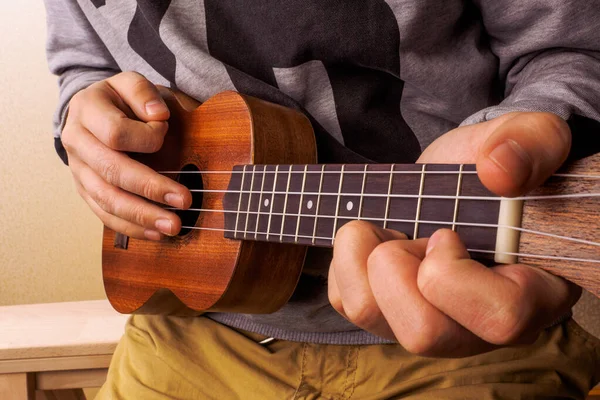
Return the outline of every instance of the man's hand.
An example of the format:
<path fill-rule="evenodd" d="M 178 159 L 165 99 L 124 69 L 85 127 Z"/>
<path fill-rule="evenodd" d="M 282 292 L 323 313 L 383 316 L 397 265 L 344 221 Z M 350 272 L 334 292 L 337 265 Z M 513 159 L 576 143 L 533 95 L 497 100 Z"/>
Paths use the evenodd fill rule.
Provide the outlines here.
<path fill-rule="evenodd" d="M 177 215 L 151 203 L 146 199 L 180 208 L 188 208 L 191 203 L 191 194 L 184 186 L 155 172 L 150 168 L 128 157 L 124 152 L 152 153 L 160 150 L 168 127 L 169 110 L 154 85 L 138 73 L 126 72 L 94 84 L 76 94 L 70 102 L 69 113 L 62 136 L 62 142 L 68 154 L 69 164 L 79 193 L 105 225 L 116 231 L 138 239 L 160 240 L 165 235 L 176 235 L 181 227 L 181 222 Z"/>
<path fill-rule="evenodd" d="M 471 259 L 457 234 L 449 230 L 438 230 L 431 238 L 408 241 L 404 234 L 390 230 L 384 230 L 362 221 L 345 224 L 336 235 L 334 254 L 329 273 L 329 299 L 334 308 L 357 326 L 388 339 L 395 339 L 410 352 L 421 355 L 443 357 L 459 357 L 477 354 L 505 345 L 529 343 L 535 340 L 542 329 L 566 313 L 580 296 L 580 288 L 560 278 L 526 265 L 502 265 L 489 268 Z M 426 149 L 418 161 L 422 163 L 476 163 L 479 176 L 484 185 L 497 194 L 505 196 L 521 195 L 541 184 L 565 161 L 570 147 L 570 131 L 566 123 L 555 115 L 544 113 L 512 113 L 484 123 L 458 128 L 439 138 Z"/>

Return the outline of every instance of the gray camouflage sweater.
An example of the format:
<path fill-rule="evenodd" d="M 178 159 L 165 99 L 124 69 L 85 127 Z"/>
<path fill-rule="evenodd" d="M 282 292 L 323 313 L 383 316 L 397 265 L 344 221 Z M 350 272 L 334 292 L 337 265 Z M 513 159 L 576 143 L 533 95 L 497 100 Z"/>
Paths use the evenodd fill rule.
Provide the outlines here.
<path fill-rule="evenodd" d="M 320 162 L 414 162 L 422 150 L 443 133 L 462 124 L 478 123 L 515 110 L 552 112 L 565 119 L 600 120 L 600 0 L 349 0 L 345 1 L 299 0 L 46 0 L 48 27 L 48 58 L 51 71 L 59 77 L 60 99 L 54 122 L 55 147 L 66 162 L 60 138 L 69 99 L 87 85 L 123 71 L 138 71 L 155 83 L 174 87 L 202 101 L 223 90 L 234 90 L 303 111 L 309 116 L 316 132 Z M 271 315 L 254 315 L 215 313 L 208 316 L 227 325 L 287 340 L 342 344 L 365 344 L 386 342 L 350 324 L 330 307 L 327 297 L 327 270 L 331 255 L 330 250 L 310 249 L 299 285 L 289 304 Z"/>

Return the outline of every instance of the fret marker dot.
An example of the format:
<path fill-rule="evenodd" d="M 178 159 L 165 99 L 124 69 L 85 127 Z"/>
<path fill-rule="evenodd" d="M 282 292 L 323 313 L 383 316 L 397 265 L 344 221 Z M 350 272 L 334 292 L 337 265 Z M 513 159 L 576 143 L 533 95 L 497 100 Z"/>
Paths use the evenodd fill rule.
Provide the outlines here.
<path fill-rule="evenodd" d="M 311 201 L 310 199 L 307 203 L 307 207 L 308 209 L 312 209 L 313 205 L 312 199 Z"/>
<path fill-rule="evenodd" d="M 350 211 L 353 209 L 353 202 L 351 201 L 349 201 L 346 206 L 347 210 Z"/>
<path fill-rule="evenodd" d="M 264 205 L 266 208 L 269 204 L 269 199 L 265 199 L 264 201 Z"/>

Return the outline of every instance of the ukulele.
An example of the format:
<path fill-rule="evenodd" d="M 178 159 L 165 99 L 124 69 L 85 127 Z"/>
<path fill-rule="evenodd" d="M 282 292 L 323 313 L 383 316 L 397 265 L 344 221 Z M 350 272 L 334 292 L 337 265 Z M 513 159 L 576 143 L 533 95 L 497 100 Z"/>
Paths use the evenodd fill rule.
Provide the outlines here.
<path fill-rule="evenodd" d="M 288 301 L 298 282 L 308 245 L 333 247 L 335 234 L 346 222 L 359 219 L 406 233 L 411 238 L 429 237 L 436 229 L 447 228 L 457 231 L 473 258 L 489 263 L 526 263 L 565 278 L 600 296 L 600 153 L 568 165 L 550 178 L 545 185 L 521 198 L 502 198 L 488 191 L 479 180 L 473 165 L 399 164 L 317 165 L 315 138 L 309 120 L 299 112 L 233 92 L 220 93 L 201 105 L 187 97 L 162 90 L 171 111 L 168 133 L 160 152 L 133 157 L 188 187 L 192 191 L 193 202 L 189 210 L 174 210 L 181 218 L 183 227 L 179 235 L 157 242 L 132 239 L 104 227 L 102 259 L 103 279 L 108 299 L 116 310 L 123 313 L 140 313 L 194 315 L 207 311 L 273 313 Z"/>

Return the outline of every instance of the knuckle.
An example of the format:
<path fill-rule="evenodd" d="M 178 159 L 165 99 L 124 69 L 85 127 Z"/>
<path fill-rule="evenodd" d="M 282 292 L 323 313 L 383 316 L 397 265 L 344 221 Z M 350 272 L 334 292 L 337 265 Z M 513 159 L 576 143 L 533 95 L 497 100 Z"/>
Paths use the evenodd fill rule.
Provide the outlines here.
<path fill-rule="evenodd" d="M 135 71 L 125 71 L 117 74 L 107 79 L 106 81 L 108 85 L 117 88 L 122 88 L 125 86 L 130 86 L 131 82 L 135 82 L 140 80 L 145 79 L 144 75 Z"/>
<path fill-rule="evenodd" d="M 341 241 L 345 241 L 349 239 L 358 235 L 368 229 L 372 229 L 373 227 L 371 224 L 365 221 L 360 221 L 354 220 L 356 221 L 351 221 L 345 224 L 340 228 L 336 234 L 336 239 L 340 239 Z"/>
<path fill-rule="evenodd" d="M 152 153 L 159 151 L 162 147 L 164 142 L 164 135 L 159 134 L 155 134 L 150 142 L 149 147 L 149 151 Z"/>
<path fill-rule="evenodd" d="M 78 114 L 80 109 L 81 100 L 82 92 L 77 92 L 71 99 L 68 104 L 68 112 L 66 122 L 67 120 L 67 124 L 70 122 L 74 115 Z"/>
<path fill-rule="evenodd" d="M 538 141 L 542 142 L 546 146 L 551 144 L 565 152 L 570 148 L 571 142 L 571 131 L 566 121 L 557 115 L 547 112 L 533 112 L 527 113 L 523 116 L 523 126 L 531 130 L 532 133 L 536 135 Z"/>
<path fill-rule="evenodd" d="M 73 134 L 74 136 L 73 128 L 71 128 L 69 124 L 63 129 L 60 140 L 61 140 L 63 146 L 67 152 L 72 152 L 73 150 Z"/>
<path fill-rule="evenodd" d="M 134 230 L 132 226 L 128 224 L 124 224 L 126 225 L 121 229 L 120 228 L 121 233 L 127 236 L 133 236 Z"/>
<path fill-rule="evenodd" d="M 118 150 L 122 149 L 126 141 L 126 133 L 124 130 L 124 122 L 122 117 L 118 116 L 117 117 L 107 118 L 105 135 L 106 139 L 106 145 L 113 149 Z"/>
<path fill-rule="evenodd" d="M 417 331 L 409 332 L 405 332 L 404 336 L 400 342 L 405 349 L 412 354 L 422 356 L 432 355 L 436 348 L 436 346 L 440 339 L 440 334 L 434 330 L 425 328 Z"/>
<path fill-rule="evenodd" d="M 120 177 L 120 168 L 118 164 L 114 160 L 110 159 L 105 159 L 98 162 L 98 171 L 103 178 L 108 182 L 114 184 L 118 182 Z"/>
<path fill-rule="evenodd" d="M 344 309 L 349 320 L 358 326 L 364 329 L 368 329 L 377 325 L 381 318 L 383 318 L 377 306 L 367 299 L 362 299 L 358 298 L 353 301 L 354 304 Z"/>
<path fill-rule="evenodd" d="M 162 199 L 161 192 L 161 186 L 156 177 L 150 177 L 141 181 L 141 186 L 139 190 L 139 194 L 148 199 L 159 201 L 163 200 Z"/>
<path fill-rule="evenodd" d="M 420 265 L 417 276 L 417 286 L 422 295 L 427 298 L 432 291 L 436 291 L 439 286 L 439 279 L 443 279 L 444 273 L 444 266 L 438 262 L 430 259 L 424 259 Z"/>
<path fill-rule="evenodd" d="M 97 188 L 92 191 L 93 199 L 102 209 L 108 213 L 112 214 L 114 206 L 115 192 L 112 188 Z"/>
<path fill-rule="evenodd" d="M 341 298 L 337 293 L 332 290 L 328 290 L 328 298 L 331 305 L 338 313 L 343 314 L 345 313 L 341 299 Z"/>
<path fill-rule="evenodd" d="M 525 332 L 529 318 L 527 318 L 528 311 L 521 301 L 515 299 L 504 305 L 485 318 L 483 322 L 483 338 L 488 342 L 499 345 L 507 345 L 512 343 L 519 339 Z"/>
<path fill-rule="evenodd" d="M 85 99 L 90 88 L 89 87 L 87 88 L 79 91 L 72 96 L 70 101 L 69 102 L 69 109 L 73 112 L 77 112 L 81 106 L 81 105 L 86 103 Z"/>
<path fill-rule="evenodd" d="M 135 98 L 139 98 L 143 100 L 149 100 L 157 97 L 158 96 L 155 89 L 155 86 L 143 76 L 138 74 L 138 76 L 134 77 L 130 90 Z"/>
<path fill-rule="evenodd" d="M 370 268 L 374 266 L 383 265 L 387 265 L 392 259 L 397 258 L 398 253 L 405 250 L 398 248 L 397 243 L 391 241 L 387 241 L 389 242 L 384 242 L 376 246 L 374 250 L 370 253 L 367 260 L 367 264 Z"/>
<path fill-rule="evenodd" d="M 144 75 L 136 71 L 126 71 L 119 74 L 119 75 L 136 80 L 144 79 L 145 80 L 146 79 Z"/>
<path fill-rule="evenodd" d="M 120 229 L 119 231 L 123 234 L 130 237 L 140 237 L 139 228 L 130 223 L 125 223 Z"/>
<path fill-rule="evenodd" d="M 566 133 L 570 132 L 570 129 L 567 123 L 564 119 L 553 113 L 545 112 L 540 113 L 533 113 L 540 118 L 540 122 L 544 123 L 548 125 L 552 128 L 551 130 L 560 135 L 564 135 Z"/>
<path fill-rule="evenodd" d="M 129 214 L 129 220 L 134 223 L 141 226 L 145 226 L 148 225 L 148 220 L 146 212 L 144 205 L 139 204 L 139 205 L 132 205 Z"/>

